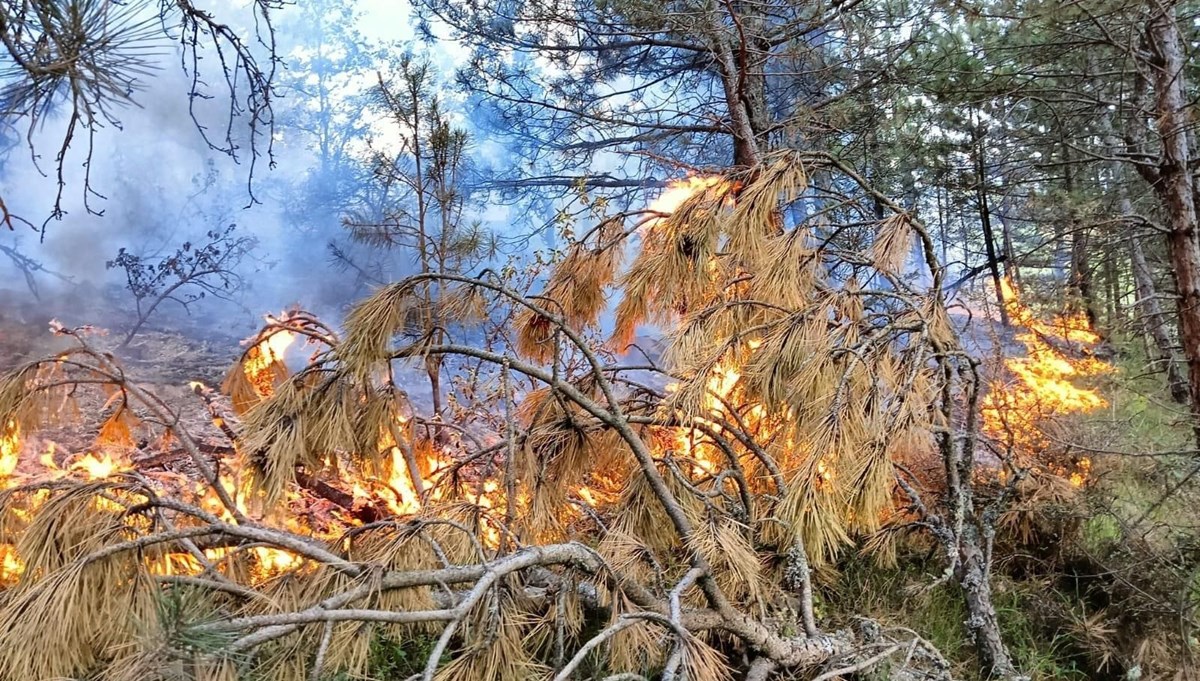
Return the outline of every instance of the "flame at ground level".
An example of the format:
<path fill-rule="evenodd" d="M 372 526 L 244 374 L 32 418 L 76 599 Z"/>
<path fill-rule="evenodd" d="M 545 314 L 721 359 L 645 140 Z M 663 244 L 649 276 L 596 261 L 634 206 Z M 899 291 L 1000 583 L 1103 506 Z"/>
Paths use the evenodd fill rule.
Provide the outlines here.
<path fill-rule="evenodd" d="M 10 419 L 0 431 L 0 478 L 7 478 L 15 471 L 19 460 L 19 454 L 21 447 L 19 425 Z"/>
<path fill-rule="evenodd" d="M 88 453 L 71 465 L 72 470 L 78 470 L 84 472 L 87 479 L 96 480 L 108 478 L 125 466 L 113 459 L 110 452 L 104 452 L 99 455 L 92 453 Z"/>
<path fill-rule="evenodd" d="M 1022 303 L 1013 283 L 1006 279 L 1001 282 L 1001 293 L 1010 323 L 1020 329 L 1014 338 L 1025 347 L 1025 357 L 1006 357 L 1003 363 L 1013 380 L 994 379 L 989 382 L 987 392 L 980 405 L 984 432 L 996 441 L 1003 443 L 1024 463 L 1053 449 L 1052 444 L 1044 429 L 1052 419 L 1066 415 L 1090 412 L 1107 406 L 1107 401 L 1093 388 L 1080 387 L 1074 381 L 1111 372 L 1113 368 L 1105 361 L 1087 355 L 1089 348 L 1101 340 L 1082 313 L 1058 315 L 1047 322 L 1039 318 L 1034 311 Z M 1083 486 L 1091 469 L 1091 459 L 1083 458 L 1070 466 L 1050 461 L 1043 464 L 1050 472 L 1066 476 L 1074 486 Z M 1072 357 L 1067 350 L 1079 348 L 1080 357 Z"/>

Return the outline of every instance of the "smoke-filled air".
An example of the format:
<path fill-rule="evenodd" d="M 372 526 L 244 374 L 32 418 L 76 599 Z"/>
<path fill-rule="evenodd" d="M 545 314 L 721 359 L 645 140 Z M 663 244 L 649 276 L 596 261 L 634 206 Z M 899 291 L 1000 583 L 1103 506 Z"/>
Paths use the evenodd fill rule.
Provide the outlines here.
<path fill-rule="evenodd" d="M 0 681 L 1200 681 L 1200 148 L 1196 141 L 1200 4 L 1179 0 L 573 0 L 0 0 Z"/>

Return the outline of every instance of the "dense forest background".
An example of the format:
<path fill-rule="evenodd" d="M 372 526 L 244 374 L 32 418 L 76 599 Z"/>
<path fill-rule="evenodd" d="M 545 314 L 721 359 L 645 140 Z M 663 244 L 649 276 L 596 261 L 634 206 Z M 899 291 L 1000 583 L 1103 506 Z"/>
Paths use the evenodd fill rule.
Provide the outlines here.
<path fill-rule="evenodd" d="M 0 0 L 0 481 L 0 679 L 495 679 L 1194 679 L 1200 654 L 1200 149 L 1196 137 L 1200 4 L 1177 0 L 574 0 L 414 0 L 410 3 L 259 0 Z"/>

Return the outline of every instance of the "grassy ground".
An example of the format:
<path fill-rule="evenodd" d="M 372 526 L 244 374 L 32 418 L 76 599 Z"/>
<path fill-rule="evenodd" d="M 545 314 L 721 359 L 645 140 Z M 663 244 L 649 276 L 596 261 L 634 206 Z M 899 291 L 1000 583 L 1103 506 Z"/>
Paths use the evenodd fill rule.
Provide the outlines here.
<path fill-rule="evenodd" d="M 954 678 L 978 679 L 978 665 L 972 643 L 964 625 L 967 614 L 960 594 L 955 586 L 949 584 L 932 587 L 937 577 L 935 570 L 922 568 L 923 556 L 909 555 L 895 569 L 884 569 L 863 558 L 855 558 L 842 565 L 837 581 L 825 590 L 825 599 L 830 605 L 827 614 L 835 621 L 852 613 L 874 617 L 884 624 L 912 629 L 935 645 L 954 665 Z M 1021 669 L 1036 679 L 1084 680 L 1089 678 L 1072 658 L 1069 642 L 1060 636 L 1047 634 L 1032 613 L 1036 611 L 1035 603 L 1053 595 L 1039 584 L 997 579 L 995 584 L 997 611 L 1011 652 Z"/>

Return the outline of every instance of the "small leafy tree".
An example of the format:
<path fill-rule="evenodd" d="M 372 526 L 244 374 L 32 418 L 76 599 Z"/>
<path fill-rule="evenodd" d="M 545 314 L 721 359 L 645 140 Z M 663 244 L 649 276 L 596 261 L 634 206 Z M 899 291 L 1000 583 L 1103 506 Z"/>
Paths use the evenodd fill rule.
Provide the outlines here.
<path fill-rule="evenodd" d="M 245 280 L 238 271 L 239 266 L 257 245 L 256 238 L 236 234 L 236 225 L 231 224 L 223 230 L 212 230 L 206 233 L 204 243 L 197 245 L 189 241 L 182 244 L 174 253 L 155 262 L 154 257 L 135 254 L 122 247 L 115 258 L 106 262 L 106 269 L 123 269 L 126 279 L 125 287 L 134 296 L 136 321 L 124 338 L 120 347 L 126 347 L 157 309 L 165 302 L 172 301 L 188 311 L 192 304 L 209 296 L 227 300 L 245 286 Z"/>

